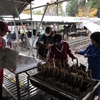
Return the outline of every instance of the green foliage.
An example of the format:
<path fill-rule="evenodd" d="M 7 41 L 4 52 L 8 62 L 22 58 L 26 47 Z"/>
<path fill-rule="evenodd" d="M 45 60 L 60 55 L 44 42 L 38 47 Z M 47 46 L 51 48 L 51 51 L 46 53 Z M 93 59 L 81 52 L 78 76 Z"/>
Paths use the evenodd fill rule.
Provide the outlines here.
<path fill-rule="evenodd" d="M 78 0 L 71 0 L 71 1 L 67 3 L 66 8 L 66 14 L 69 16 L 75 16 L 76 13 L 77 15 L 78 4 Z"/>
<path fill-rule="evenodd" d="M 42 15 L 43 13 L 42 14 L 41 10 L 38 10 L 33 13 L 36 15 Z"/>
<path fill-rule="evenodd" d="M 100 0 L 89 0 L 89 1 L 86 5 L 86 6 L 90 5 L 92 9 L 93 8 L 97 8 L 98 9 L 97 16 L 100 17 Z"/>
<path fill-rule="evenodd" d="M 64 12 L 62 8 L 62 3 L 59 3 L 58 8 L 58 15 L 64 15 Z"/>
<path fill-rule="evenodd" d="M 86 2 L 85 4 L 85 0 L 71 0 L 66 6 L 66 14 L 69 16 L 75 16 L 78 12 L 79 6 L 81 8 L 86 7 L 90 7 L 92 9 L 93 7 L 93 9 L 97 8 L 98 12 L 97 11 L 97 16 L 100 17 L 100 0 L 88 0 L 87 4 Z"/>

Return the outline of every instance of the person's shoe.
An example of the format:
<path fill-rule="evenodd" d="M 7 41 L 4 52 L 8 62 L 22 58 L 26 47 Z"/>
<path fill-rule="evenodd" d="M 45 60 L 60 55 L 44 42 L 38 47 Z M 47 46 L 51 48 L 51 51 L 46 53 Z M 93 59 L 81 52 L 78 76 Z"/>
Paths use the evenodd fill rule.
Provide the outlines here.
<path fill-rule="evenodd" d="M 95 96 L 94 99 L 95 100 L 99 100 L 99 96 Z"/>

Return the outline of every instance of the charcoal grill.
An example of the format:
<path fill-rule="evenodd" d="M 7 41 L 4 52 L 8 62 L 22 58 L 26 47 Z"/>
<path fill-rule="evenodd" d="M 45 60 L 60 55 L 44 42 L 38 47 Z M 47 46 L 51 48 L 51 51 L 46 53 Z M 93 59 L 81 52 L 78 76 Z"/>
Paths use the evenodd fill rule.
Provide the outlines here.
<path fill-rule="evenodd" d="M 62 67 L 61 63 L 59 67 L 59 65 L 57 65 L 58 60 L 56 63 L 55 61 L 55 66 L 54 68 L 53 63 L 49 62 L 48 64 L 48 62 L 44 64 L 39 63 L 37 66 L 38 72 L 38 73 L 30 77 L 29 78 L 31 83 L 35 86 L 49 94 L 61 100 L 92 100 L 96 89 L 97 88 L 99 87 L 100 83 L 99 81 L 92 78 L 91 75 L 92 74 L 89 74 L 87 70 L 87 73 L 81 65 L 81 67 L 79 66 L 78 68 L 78 59 L 76 59 L 77 63 L 77 64 L 70 67 L 69 66 L 65 67 L 67 66 L 63 63 L 64 66 Z"/>
<path fill-rule="evenodd" d="M 94 94 L 92 92 L 96 91 L 95 90 L 99 85 L 100 84 L 98 80 L 90 79 L 88 79 L 84 80 L 84 81 L 80 90 L 81 91 L 78 91 L 74 89 L 70 89 L 70 87 L 67 87 L 63 85 L 50 81 L 48 78 L 44 78 L 42 77 L 38 74 L 31 76 L 30 79 L 31 83 L 35 86 L 47 93 L 61 100 L 89 100 L 89 98 L 94 98 L 90 96 Z M 90 93 L 92 94 L 90 95 L 88 94 Z"/>

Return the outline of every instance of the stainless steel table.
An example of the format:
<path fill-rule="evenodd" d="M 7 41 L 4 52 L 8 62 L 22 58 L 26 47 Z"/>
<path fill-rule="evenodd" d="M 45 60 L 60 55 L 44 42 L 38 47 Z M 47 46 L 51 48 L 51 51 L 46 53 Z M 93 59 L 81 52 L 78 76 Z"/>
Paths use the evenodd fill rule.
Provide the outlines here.
<path fill-rule="evenodd" d="M 18 61 L 16 69 L 17 70 L 13 70 L 9 69 L 9 71 L 15 75 L 16 82 L 15 80 L 15 82 L 17 94 L 15 98 L 15 95 L 12 93 L 11 92 L 12 90 L 9 91 L 8 87 L 10 86 L 6 86 L 5 87 L 6 82 L 4 82 L 5 84 L 3 84 L 4 88 L 17 100 L 21 100 L 21 96 L 20 85 L 19 76 L 24 73 L 25 75 L 25 72 L 27 76 L 26 77 L 26 81 L 29 74 L 28 75 L 27 71 L 32 70 L 34 70 L 34 73 L 37 73 L 37 71 L 36 67 L 38 62 L 40 62 L 40 60 L 33 57 L 25 56 L 26 55 L 22 55 L 18 58 Z M 7 70 L 6 68 L 6 72 L 9 72 Z M 24 74 L 22 77 L 23 79 Z"/>

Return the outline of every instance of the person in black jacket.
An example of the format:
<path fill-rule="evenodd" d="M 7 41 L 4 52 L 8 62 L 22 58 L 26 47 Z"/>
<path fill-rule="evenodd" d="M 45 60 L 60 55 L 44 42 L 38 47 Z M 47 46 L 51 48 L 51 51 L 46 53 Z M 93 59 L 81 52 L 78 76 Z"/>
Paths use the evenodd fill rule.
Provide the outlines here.
<path fill-rule="evenodd" d="M 45 32 L 45 34 L 43 34 L 41 40 L 39 42 L 38 53 L 39 59 L 44 60 L 42 61 L 46 61 L 46 59 L 48 55 L 47 55 L 49 50 L 52 45 L 53 41 L 53 36 L 52 38 L 51 31 L 52 31 L 51 27 L 46 27 Z"/>
<path fill-rule="evenodd" d="M 11 48 L 12 48 L 12 41 L 14 41 L 13 33 L 12 35 L 10 31 L 6 36 L 7 41 L 7 45 Z"/>

